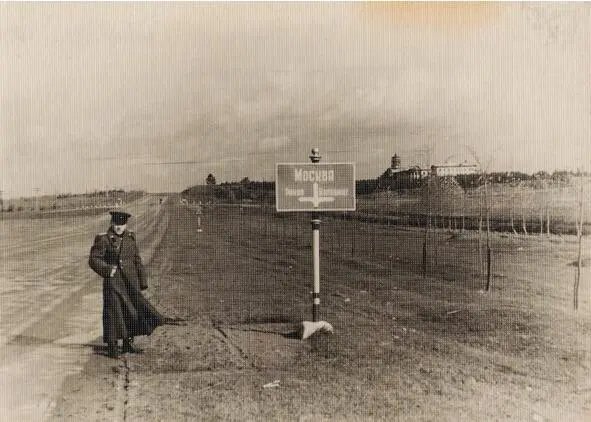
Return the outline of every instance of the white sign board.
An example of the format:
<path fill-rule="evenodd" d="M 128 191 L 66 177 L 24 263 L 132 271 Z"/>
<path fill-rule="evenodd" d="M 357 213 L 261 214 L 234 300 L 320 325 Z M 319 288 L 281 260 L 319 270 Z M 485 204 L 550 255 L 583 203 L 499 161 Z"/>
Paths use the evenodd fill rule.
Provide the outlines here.
<path fill-rule="evenodd" d="M 355 211 L 355 165 L 351 163 L 277 163 L 276 168 L 276 183 L 275 187 L 276 197 L 276 211 Z"/>

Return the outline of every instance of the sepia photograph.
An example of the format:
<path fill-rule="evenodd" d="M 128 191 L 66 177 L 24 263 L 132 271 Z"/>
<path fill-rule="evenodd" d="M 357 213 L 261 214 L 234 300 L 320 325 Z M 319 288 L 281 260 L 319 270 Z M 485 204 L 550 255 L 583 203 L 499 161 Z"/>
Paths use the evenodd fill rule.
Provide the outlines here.
<path fill-rule="evenodd" d="M 0 7 L 0 422 L 122 421 L 482 421 L 591 422 L 591 2 L 219 1 L 1 2 Z"/>

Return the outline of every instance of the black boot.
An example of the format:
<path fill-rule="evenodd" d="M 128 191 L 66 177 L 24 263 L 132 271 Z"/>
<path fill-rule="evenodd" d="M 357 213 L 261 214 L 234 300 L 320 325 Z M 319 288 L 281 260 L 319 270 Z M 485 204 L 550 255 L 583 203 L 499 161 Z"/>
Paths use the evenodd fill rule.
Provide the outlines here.
<path fill-rule="evenodd" d="M 123 352 L 126 353 L 134 353 L 138 354 L 143 353 L 142 349 L 135 345 L 132 337 L 123 340 Z"/>
<path fill-rule="evenodd" d="M 117 359 L 119 356 L 119 352 L 117 342 L 109 342 L 107 348 L 107 353 L 110 358 L 112 358 Z"/>

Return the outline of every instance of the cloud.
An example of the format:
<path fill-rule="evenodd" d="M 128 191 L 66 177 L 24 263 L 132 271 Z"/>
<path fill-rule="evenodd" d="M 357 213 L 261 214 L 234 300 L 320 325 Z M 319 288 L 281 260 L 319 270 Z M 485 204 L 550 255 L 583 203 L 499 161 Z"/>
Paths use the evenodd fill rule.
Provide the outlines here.
<path fill-rule="evenodd" d="M 494 167 L 530 170 L 580 167 L 581 157 L 589 156 L 591 97 L 589 81 L 591 7 L 584 3 L 571 4 L 311 3 L 100 3 L 88 4 L 0 3 L 0 48 L 3 52 L 3 71 L 0 76 L 0 173 L 4 189 L 28 194 L 33 185 L 53 189 L 84 190 L 88 186 L 122 183 L 176 189 L 191 181 L 194 173 L 215 170 L 218 180 L 273 178 L 274 161 L 306 161 L 311 146 L 320 146 L 327 158 L 358 162 L 358 177 L 374 177 L 382 172 L 392 154 L 401 150 L 410 162 L 426 144 L 433 147 L 433 161 L 464 153 L 466 144 L 484 157 L 492 155 Z M 197 161 L 190 171 L 180 165 L 148 166 L 145 162 Z M 121 156 L 121 160 L 97 160 L 93 158 Z"/>

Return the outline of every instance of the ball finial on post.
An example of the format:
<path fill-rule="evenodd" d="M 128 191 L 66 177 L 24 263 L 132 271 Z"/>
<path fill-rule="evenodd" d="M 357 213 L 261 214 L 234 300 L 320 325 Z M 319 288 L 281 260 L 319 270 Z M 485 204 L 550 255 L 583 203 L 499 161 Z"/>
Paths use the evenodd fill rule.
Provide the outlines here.
<path fill-rule="evenodd" d="M 316 148 L 312 148 L 311 153 L 311 154 L 309 157 L 313 164 L 314 163 L 318 163 L 322 157 L 321 156 L 318 148 L 314 147 Z"/>

